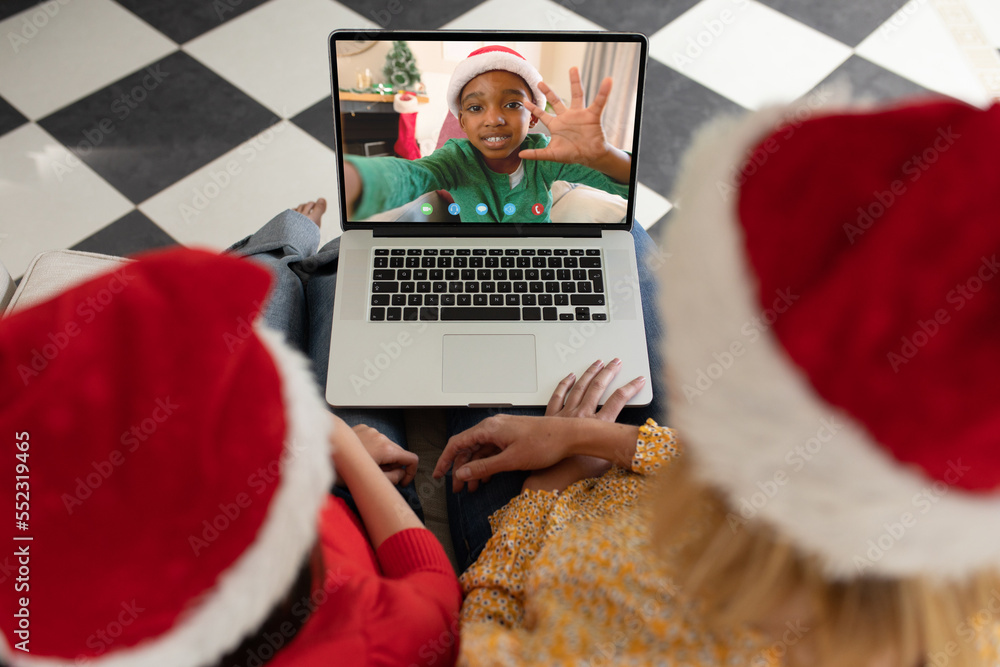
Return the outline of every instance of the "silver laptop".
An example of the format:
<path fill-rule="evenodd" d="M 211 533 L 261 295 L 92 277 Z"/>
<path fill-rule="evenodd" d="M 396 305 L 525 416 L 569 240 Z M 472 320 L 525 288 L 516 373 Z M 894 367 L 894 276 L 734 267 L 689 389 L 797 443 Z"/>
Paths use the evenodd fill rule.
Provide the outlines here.
<path fill-rule="evenodd" d="M 631 226 L 635 206 L 637 154 L 647 43 L 643 34 L 565 32 L 335 31 L 329 38 L 342 234 L 333 318 L 326 400 L 337 407 L 544 406 L 558 382 L 572 372 L 580 376 L 594 360 L 622 359 L 622 371 L 608 392 L 634 377 L 650 375 Z M 591 105 L 605 75 L 613 82 L 600 118 L 605 141 L 616 149 L 597 169 L 567 162 L 519 159 L 519 150 L 568 147 L 565 133 L 551 130 L 544 121 L 531 121 L 523 100 L 537 98 L 539 77 L 571 108 L 572 102 L 571 66 L 578 68 L 584 106 Z M 652 398 L 650 382 L 629 404 L 646 405 Z M 567 111 L 549 102 L 549 124 Z"/>

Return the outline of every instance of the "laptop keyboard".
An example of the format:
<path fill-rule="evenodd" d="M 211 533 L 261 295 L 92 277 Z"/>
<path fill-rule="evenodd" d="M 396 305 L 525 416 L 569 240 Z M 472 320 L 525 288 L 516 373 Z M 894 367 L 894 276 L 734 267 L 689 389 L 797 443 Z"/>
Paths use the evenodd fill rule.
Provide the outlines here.
<path fill-rule="evenodd" d="M 599 248 L 445 248 L 374 248 L 372 262 L 369 320 L 390 322 L 409 321 L 607 321 L 608 315 L 605 294 L 603 259 Z"/>

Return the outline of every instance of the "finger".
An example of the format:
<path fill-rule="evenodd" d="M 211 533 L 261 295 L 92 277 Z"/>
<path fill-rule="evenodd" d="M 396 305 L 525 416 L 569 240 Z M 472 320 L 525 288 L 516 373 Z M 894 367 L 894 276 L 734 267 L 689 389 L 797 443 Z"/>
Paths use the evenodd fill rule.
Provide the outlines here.
<path fill-rule="evenodd" d="M 581 401 L 591 381 L 604 366 L 603 361 L 597 360 L 587 369 L 573 387 L 566 398 L 565 405 L 565 409 L 575 409 Z"/>
<path fill-rule="evenodd" d="M 494 456 L 481 459 L 472 459 L 455 471 L 454 476 L 462 482 L 469 482 L 475 480 L 481 480 L 508 469 L 505 465 L 505 450 Z"/>
<path fill-rule="evenodd" d="M 384 473 L 387 478 L 394 486 L 399 484 L 403 479 L 405 474 L 405 469 L 399 468 L 395 468 L 395 469 L 384 471 Z"/>
<path fill-rule="evenodd" d="M 567 108 L 557 93 L 542 80 L 538 85 L 539 89 L 543 93 L 557 115 L 565 112 Z"/>
<path fill-rule="evenodd" d="M 579 71 L 577 67 L 572 67 L 570 70 L 571 100 L 571 108 L 583 108 L 583 104 L 584 96 Z"/>
<path fill-rule="evenodd" d="M 629 400 L 640 392 L 645 383 L 645 379 L 642 375 L 621 387 L 611 394 L 601 409 L 596 415 L 599 419 L 610 421 L 615 421 L 620 412 L 625 406 Z"/>
<path fill-rule="evenodd" d="M 415 463 L 402 468 L 405 474 L 403 479 L 401 485 L 405 486 L 409 484 L 414 480 L 417 473 L 418 465 Z"/>
<path fill-rule="evenodd" d="M 600 116 L 607 101 L 612 87 L 612 81 L 611 77 L 606 77 L 602 82 L 594 99 L 588 109 L 598 116 Z"/>
<path fill-rule="evenodd" d="M 575 373 L 571 373 L 558 383 L 546 407 L 545 416 L 552 416 L 561 411 L 565 403 L 566 396 L 570 388 L 573 384 L 576 378 Z"/>
<path fill-rule="evenodd" d="M 440 456 L 433 472 L 433 477 L 438 478 L 443 477 L 445 473 L 453 468 L 453 463 L 460 452 L 471 449 L 484 440 L 489 434 L 483 426 L 484 422 L 480 423 L 460 433 L 453 435 L 449 440 Z"/>
<path fill-rule="evenodd" d="M 453 492 L 458 492 L 464 484 L 465 480 L 460 479 L 459 476 L 454 473 L 466 465 L 472 456 L 472 452 L 468 451 L 462 451 L 456 457 L 453 465 Z"/>
<path fill-rule="evenodd" d="M 548 126 L 550 120 L 555 117 L 551 114 L 547 112 L 544 108 L 537 105 L 533 102 L 529 100 L 525 100 L 524 103 L 526 109 L 533 115 Z M 552 109 L 556 109 L 554 105 Z"/>
<path fill-rule="evenodd" d="M 601 397 L 621 369 L 621 360 L 616 357 L 603 368 L 594 378 L 588 387 L 582 399 L 578 408 L 588 411 L 589 415 L 595 413 Z"/>
<path fill-rule="evenodd" d="M 526 149 L 519 152 L 519 157 L 523 159 L 536 160 L 553 160 L 552 152 L 550 148 L 543 148 L 541 149 Z"/>

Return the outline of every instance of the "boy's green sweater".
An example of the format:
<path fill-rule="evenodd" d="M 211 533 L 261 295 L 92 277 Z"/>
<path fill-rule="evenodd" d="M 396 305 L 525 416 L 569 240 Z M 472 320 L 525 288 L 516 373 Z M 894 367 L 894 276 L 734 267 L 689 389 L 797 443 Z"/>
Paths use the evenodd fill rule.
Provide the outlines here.
<path fill-rule="evenodd" d="M 581 165 L 529 159 L 522 160 L 525 171 L 522 179 L 512 191 L 509 184 L 509 175 L 494 172 L 485 165 L 481 154 L 468 139 L 450 139 L 430 155 L 416 160 L 388 157 L 368 158 L 348 155 L 344 156 L 359 172 L 364 186 L 352 219 L 362 220 L 383 211 L 401 206 L 428 192 L 446 189 L 461 208 L 459 216 L 463 222 L 506 222 L 517 223 L 550 222 L 551 184 L 557 180 L 585 184 L 627 199 L 630 187 L 596 170 Z M 549 136 L 529 133 L 519 149 L 543 148 L 549 143 Z M 544 204 L 543 215 L 533 215 L 532 208 L 535 203 Z M 478 203 L 486 203 L 487 209 L 485 216 L 475 212 Z M 517 208 L 512 215 L 505 214 L 503 208 L 510 202 Z"/>

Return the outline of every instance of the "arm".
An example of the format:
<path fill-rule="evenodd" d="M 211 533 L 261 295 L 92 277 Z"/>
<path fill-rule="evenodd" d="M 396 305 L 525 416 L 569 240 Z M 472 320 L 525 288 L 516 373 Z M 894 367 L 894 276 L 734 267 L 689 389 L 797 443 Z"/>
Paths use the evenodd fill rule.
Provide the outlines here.
<path fill-rule="evenodd" d="M 449 189 L 454 187 L 464 159 L 453 139 L 427 157 L 412 161 L 394 157 L 365 157 L 344 155 L 345 168 L 344 172 L 345 192 L 349 210 L 355 219 L 365 219 L 377 213 L 404 205 L 426 193 L 440 189 Z"/>
<path fill-rule="evenodd" d="M 601 409 L 597 409 L 598 401 L 622 367 L 617 359 L 606 365 L 599 361 L 591 365 L 578 380 L 572 373 L 558 384 L 546 409 L 546 417 L 498 415 L 489 418 L 450 439 L 435 468 L 434 475 L 439 478 L 454 466 L 453 485 L 456 491 L 468 481 L 470 490 L 476 490 L 479 480 L 486 480 L 496 472 L 511 470 L 548 470 L 570 457 L 596 457 L 629 468 L 634 454 L 638 431 L 637 427 L 613 423 L 621 409 L 643 386 L 644 378 L 637 378 L 612 393 Z M 602 472 L 603 463 L 577 458 L 555 476 L 561 484 L 567 477 L 567 468 L 580 478 Z"/>
<path fill-rule="evenodd" d="M 572 94 L 571 106 L 567 107 L 555 92 L 544 82 L 539 83 L 539 87 L 552 105 L 555 115 L 551 114 L 529 101 L 525 101 L 525 107 L 541 120 L 551 133 L 551 140 L 545 148 L 520 151 L 520 158 L 546 160 L 569 165 L 579 165 L 600 172 L 618 183 L 630 183 L 631 161 L 630 155 L 606 142 L 601 122 L 601 116 L 612 87 L 612 78 L 604 78 L 592 104 L 588 107 L 583 107 L 583 92 L 578 69 L 574 67 L 569 70 Z M 601 185 L 594 185 L 615 194 L 621 194 Z M 559 176 L 564 180 L 576 180 Z"/>
<path fill-rule="evenodd" d="M 331 438 L 334 465 L 338 475 L 344 480 L 354 499 L 373 546 L 377 549 L 389 538 L 399 532 L 411 528 L 423 528 L 423 525 L 377 464 L 365 449 L 355 432 L 344 421 L 332 415 L 335 425 Z"/>

